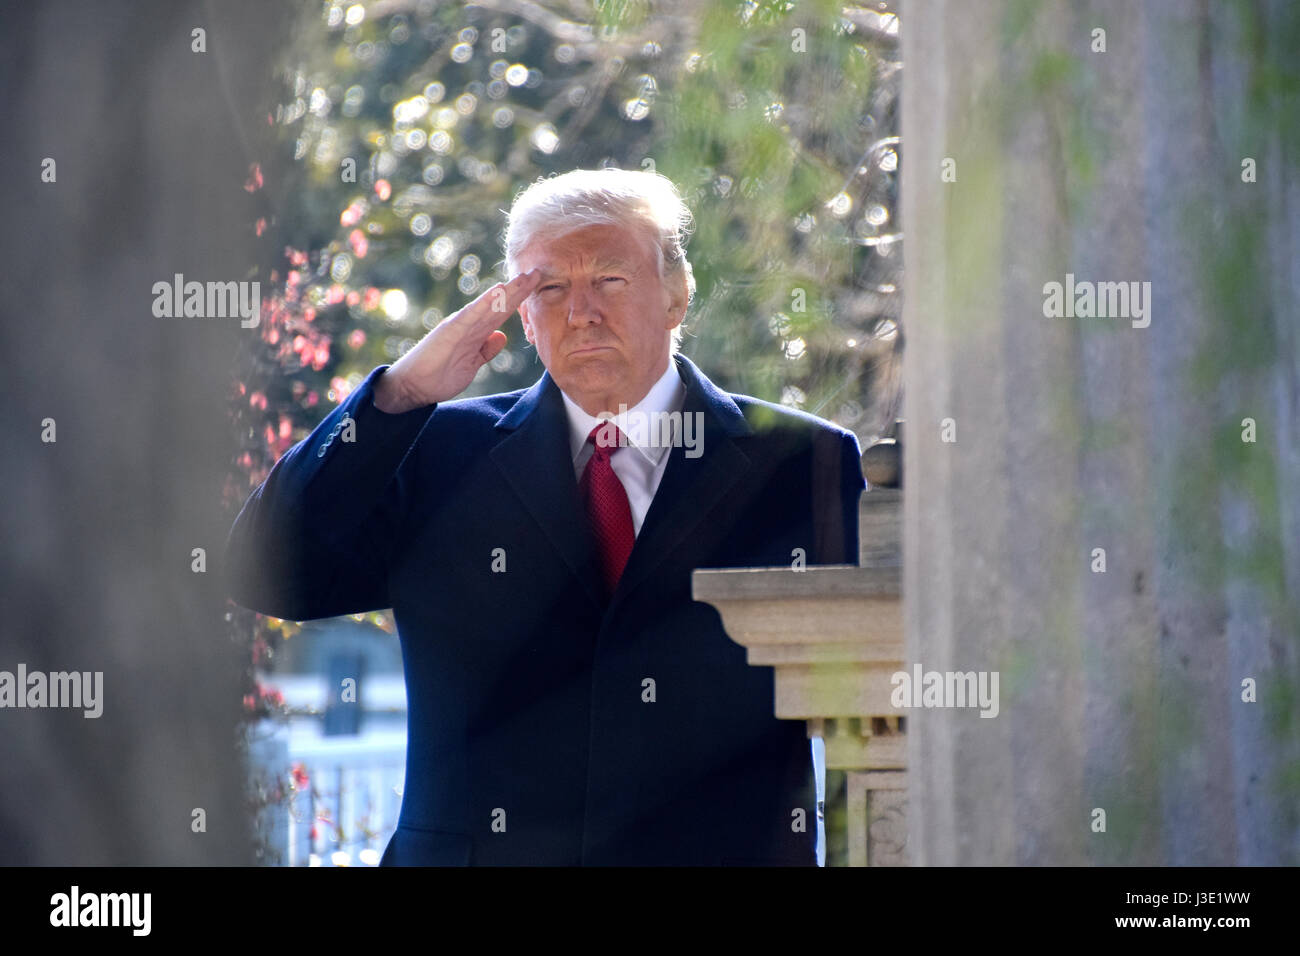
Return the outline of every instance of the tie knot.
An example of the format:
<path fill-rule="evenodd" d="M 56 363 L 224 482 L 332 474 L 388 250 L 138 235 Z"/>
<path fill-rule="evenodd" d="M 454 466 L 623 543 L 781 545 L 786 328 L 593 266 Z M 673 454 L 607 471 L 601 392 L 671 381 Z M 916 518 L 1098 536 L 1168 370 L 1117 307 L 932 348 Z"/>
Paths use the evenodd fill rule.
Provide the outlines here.
<path fill-rule="evenodd" d="M 608 458 L 624 444 L 624 437 L 622 432 L 612 420 L 607 420 L 594 427 L 589 434 L 587 441 L 595 445 L 595 455 L 599 457 Z"/>

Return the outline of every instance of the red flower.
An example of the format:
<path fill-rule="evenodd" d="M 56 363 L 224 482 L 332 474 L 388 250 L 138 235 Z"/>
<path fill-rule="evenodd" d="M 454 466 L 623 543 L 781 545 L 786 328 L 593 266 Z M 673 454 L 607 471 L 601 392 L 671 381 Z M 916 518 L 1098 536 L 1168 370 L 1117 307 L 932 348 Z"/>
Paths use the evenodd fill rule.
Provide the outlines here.
<path fill-rule="evenodd" d="M 344 226 L 353 226 L 359 221 L 365 210 L 364 204 L 360 201 L 356 201 L 351 204 L 343 212 L 340 217 L 340 223 Z"/>
<path fill-rule="evenodd" d="M 330 382 L 332 393 L 331 400 L 338 402 L 344 401 L 352 390 L 346 379 L 340 376 L 336 376 Z"/>

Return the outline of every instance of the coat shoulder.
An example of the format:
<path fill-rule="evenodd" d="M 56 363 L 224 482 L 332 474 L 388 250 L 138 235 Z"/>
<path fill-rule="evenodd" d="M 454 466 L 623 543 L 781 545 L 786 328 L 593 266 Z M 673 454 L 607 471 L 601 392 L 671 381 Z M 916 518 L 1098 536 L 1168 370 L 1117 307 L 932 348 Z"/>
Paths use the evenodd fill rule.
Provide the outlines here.
<path fill-rule="evenodd" d="M 813 414 L 741 394 L 729 393 L 729 397 L 733 400 L 744 416 L 746 421 L 756 434 L 779 433 L 810 438 L 816 437 L 823 441 L 833 438 L 857 440 L 854 433 L 834 423 Z"/>
<path fill-rule="evenodd" d="M 515 405 L 528 389 L 521 388 L 513 391 L 451 400 L 439 404 L 435 414 L 441 414 L 444 419 L 455 419 L 466 422 L 478 419 L 487 419 L 494 423 L 498 420 Z"/>
<path fill-rule="evenodd" d="M 433 463 L 446 461 L 445 448 L 456 447 L 460 459 L 485 452 L 499 442 L 506 433 L 499 430 L 498 424 L 520 400 L 527 390 L 520 390 L 456 399 L 440 403 L 429 417 L 414 446 L 409 461 L 411 465 L 429 466 Z"/>

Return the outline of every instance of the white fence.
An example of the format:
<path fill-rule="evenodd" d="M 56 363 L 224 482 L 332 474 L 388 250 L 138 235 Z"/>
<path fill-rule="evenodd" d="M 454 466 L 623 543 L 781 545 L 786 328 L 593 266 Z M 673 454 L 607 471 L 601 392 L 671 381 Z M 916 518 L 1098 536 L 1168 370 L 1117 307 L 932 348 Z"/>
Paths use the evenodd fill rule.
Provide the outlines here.
<path fill-rule="evenodd" d="M 367 713 L 361 734 L 324 737 L 315 701 L 325 690 L 319 679 L 288 678 L 266 682 L 280 690 L 296 715 L 286 721 L 262 721 L 251 730 L 249 738 L 249 768 L 254 786 L 271 798 L 256 819 L 265 865 L 309 866 L 376 865 L 397 825 L 404 779 L 406 742 L 404 693 L 377 681 L 368 684 L 368 701 L 388 704 L 383 714 Z M 283 800 L 273 800 L 278 790 Z M 299 772 L 295 787 L 295 767 Z"/>

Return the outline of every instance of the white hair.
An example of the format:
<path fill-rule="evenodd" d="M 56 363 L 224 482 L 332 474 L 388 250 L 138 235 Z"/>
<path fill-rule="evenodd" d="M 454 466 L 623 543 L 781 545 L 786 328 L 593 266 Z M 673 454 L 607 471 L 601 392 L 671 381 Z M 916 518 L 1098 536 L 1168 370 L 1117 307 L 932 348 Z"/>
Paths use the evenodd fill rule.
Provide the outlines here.
<path fill-rule="evenodd" d="M 517 195 L 508 214 L 504 240 L 506 279 L 519 275 L 518 260 L 531 241 L 538 237 L 556 238 L 578 229 L 593 225 L 644 225 L 658 238 L 660 275 L 685 275 L 688 306 L 695 294 L 695 279 L 685 252 L 685 244 L 694 224 L 691 213 L 670 179 L 657 172 L 606 168 L 592 170 L 580 169 L 536 181 Z M 672 347 L 675 352 L 680 344 L 681 324 L 672 330 Z"/>

